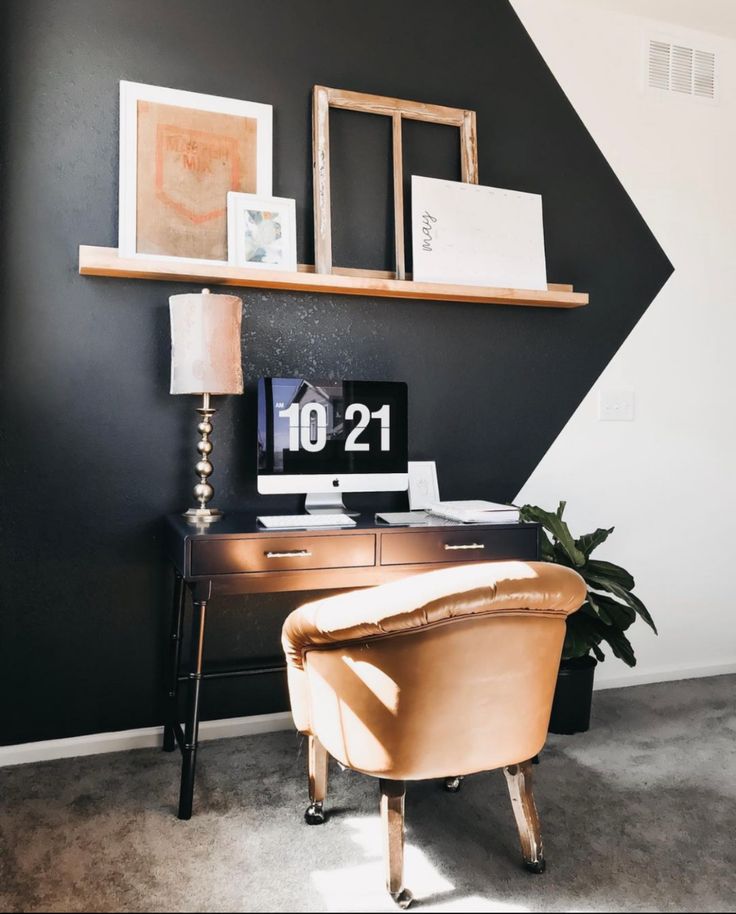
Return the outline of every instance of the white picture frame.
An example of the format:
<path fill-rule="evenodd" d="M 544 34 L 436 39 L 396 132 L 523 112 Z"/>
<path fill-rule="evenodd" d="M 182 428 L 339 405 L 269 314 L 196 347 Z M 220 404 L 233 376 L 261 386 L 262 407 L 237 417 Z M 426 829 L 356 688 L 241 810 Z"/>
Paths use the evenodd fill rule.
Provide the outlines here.
<path fill-rule="evenodd" d="M 297 272 L 296 204 L 294 199 L 233 192 L 228 192 L 227 200 L 228 260 L 230 264 L 250 269 Z M 253 213 L 259 213 L 272 218 L 268 221 L 280 231 L 279 237 L 263 238 L 265 255 L 257 258 L 250 242 L 256 229 L 253 224 Z"/>
<path fill-rule="evenodd" d="M 118 248 L 121 256 L 154 259 L 164 258 L 179 262 L 198 263 L 228 263 L 227 259 L 187 257 L 170 254 L 139 251 L 137 234 L 138 216 L 137 209 L 138 187 L 138 106 L 140 102 L 146 102 L 252 119 L 256 121 L 256 193 L 267 196 L 272 193 L 272 105 L 120 80 L 119 188 Z M 223 211 L 227 201 L 223 200 Z"/>
<path fill-rule="evenodd" d="M 409 507 L 411 511 L 426 509 L 440 501 L 436 461 L 408 461 L 408 485 Z"/>
<path fill-rule="evenodd" d="M 414 281 L 547 291 L 547 283 L 542 204 L 542 195 L 414 175 L 412 179 L 412 244 Z"/>

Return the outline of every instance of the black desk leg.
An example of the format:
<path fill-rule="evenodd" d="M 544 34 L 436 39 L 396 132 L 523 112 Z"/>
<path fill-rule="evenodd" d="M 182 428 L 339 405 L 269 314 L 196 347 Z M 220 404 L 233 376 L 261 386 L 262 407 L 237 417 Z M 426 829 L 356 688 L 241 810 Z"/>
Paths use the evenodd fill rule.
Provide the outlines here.
<path fill-rule="evenodd" d="M 200 693 L 202 678 L 203 655 L 207 600 L 195 600 L 193 617 L 191 671 L 189 675 L 189 690 L 187 715 L 185 723 L 182 769 L 178 818 L 184 820 L 190 819 L 192 814 L 194 782 L 198 738 L 200 705 Z"/>
<path fill-rule="evenodd" d="M 183 577 L 177 573 L 175 579 L 172 617 L 166 671 L 166 704 L 163 748 L 164 752 L 173 752 L 176 748 L 175 726 L 179 724 L 178 711 L 178 680 L 180 668 L 185 592 Z"/>

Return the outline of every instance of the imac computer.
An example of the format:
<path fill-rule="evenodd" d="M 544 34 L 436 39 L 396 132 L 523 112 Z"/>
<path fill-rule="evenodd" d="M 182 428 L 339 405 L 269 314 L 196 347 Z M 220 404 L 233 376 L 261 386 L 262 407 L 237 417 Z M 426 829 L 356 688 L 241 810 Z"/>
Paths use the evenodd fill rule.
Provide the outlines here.
<path fill-rule="evenodd" d="M 329 381 L 300 378 L 260 378 L 258 385 L 258 492 L 262 494 L 306 494 L 305 510 L 313 514 L 346 513 L 342 500 L 342 493 L 400 491 L 408 488 L 407 387 L 404 382 Z"/>

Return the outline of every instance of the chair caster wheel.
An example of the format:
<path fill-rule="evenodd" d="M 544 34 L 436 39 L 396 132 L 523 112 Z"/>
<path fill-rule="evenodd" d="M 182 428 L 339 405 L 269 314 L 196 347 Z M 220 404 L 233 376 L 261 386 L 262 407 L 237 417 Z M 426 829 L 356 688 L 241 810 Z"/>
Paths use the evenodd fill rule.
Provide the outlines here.
<path fill-rule="evenodd" d="M 324 823 L 326 819 L 322 802 L 311 803 L 305 812 L 304 816 L 305 822 L 309 825 L 320 825 Z"/>
<path fill-rule="evenodd" d="M 413 903 L 413 895 L 409 890 L 405 889 L 398 893 L 391 893 L 391 898 L 398 907 L 403 910 L 407 909 Z"/>
<path fill-rule="evenodd" d="M 444 780 L 443 786 L 445 791 L 453 793 L 457 793 L 460 789 L 462 785 L 463 778 L 459 776 L 455 777 L 449 777 Z"/>
<path fill-rule="evenodd" d="M 538 875 L 545 873 L 546 868 L 546 862 L 543 857 L 535 862 L 524 862 L 524 868 L 530 873 Z"/>

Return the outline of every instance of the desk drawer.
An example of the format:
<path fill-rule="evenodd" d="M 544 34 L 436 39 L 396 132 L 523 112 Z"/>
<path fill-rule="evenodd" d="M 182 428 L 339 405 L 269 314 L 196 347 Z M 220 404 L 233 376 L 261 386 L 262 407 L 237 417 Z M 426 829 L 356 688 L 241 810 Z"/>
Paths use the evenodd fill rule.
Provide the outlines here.
<path fill-rule="evenodd" d="M 495 529 L 466 527 L 455 527 L 407 533 L 382 533 L 381 565 L 457 563 L 511 559 L 537 560 L 537 526 L 521 526 L 511 527 L 506 526 Z"/>
<path fill-rule="evenodd" d="M 196 541 L 192 542 L 191 571 L 193 576 L 216 574 L 237 574 L 254 572 L 303 570 L 373 566 L 375 562 L 375 536 L 371 534 L 312 536 L 306 534 L 302 536 L 276 537 L 261 536 L 245 539 L 214 539 L 207 541 Z"/>

